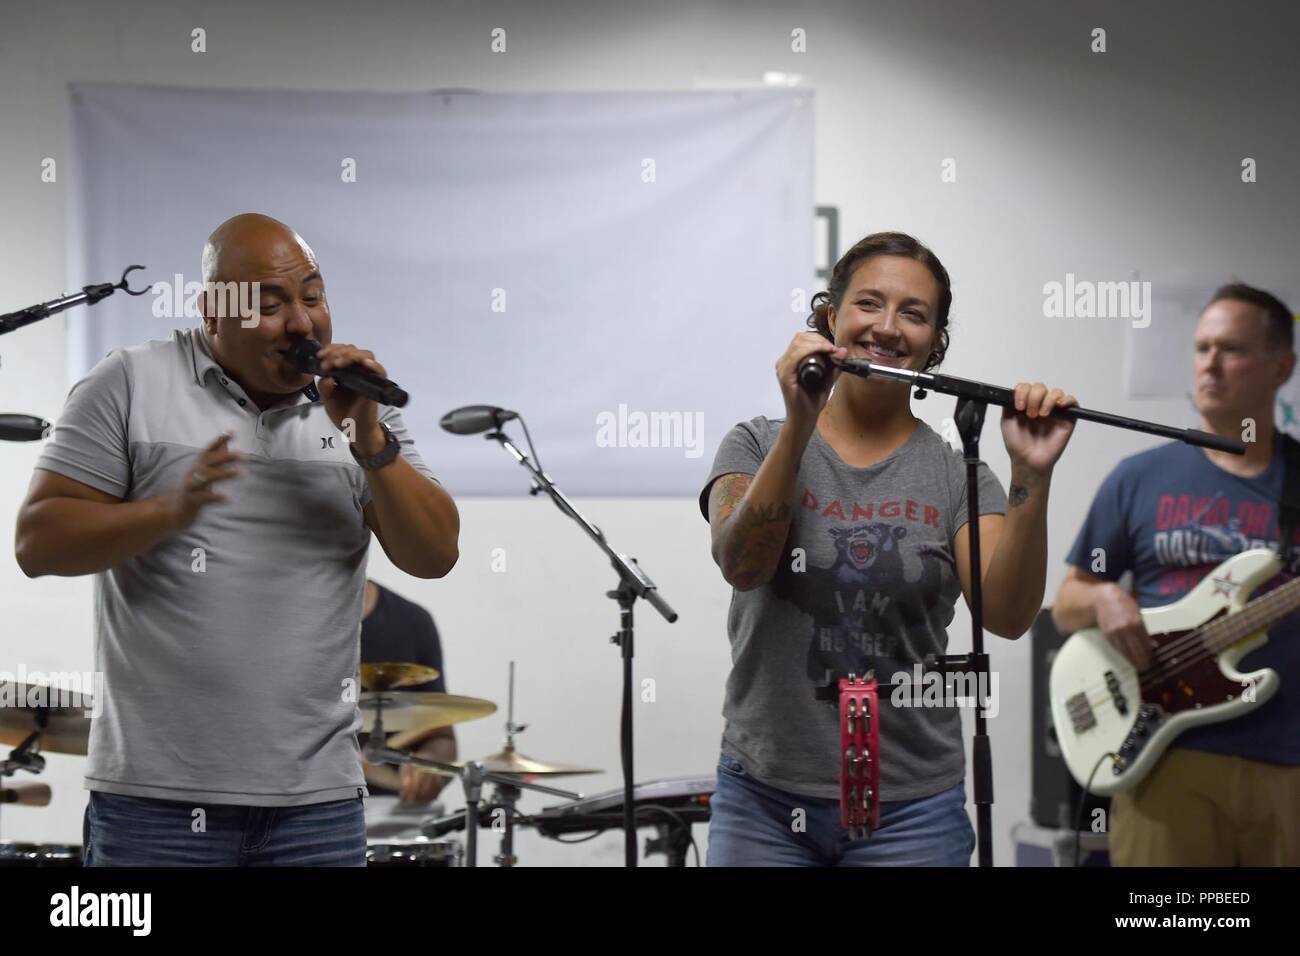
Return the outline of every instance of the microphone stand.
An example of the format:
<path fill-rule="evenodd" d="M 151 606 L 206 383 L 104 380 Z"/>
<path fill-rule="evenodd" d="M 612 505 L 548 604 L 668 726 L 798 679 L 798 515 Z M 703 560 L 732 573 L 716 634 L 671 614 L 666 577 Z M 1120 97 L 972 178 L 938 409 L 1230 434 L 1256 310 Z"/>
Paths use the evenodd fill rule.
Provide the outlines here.
<path fill-rule="evenodd" d="M 945 375 L 901 369 L 855 358 L 832 363 L 845 372 L 862 377 L 879 377 L 917 387 L 916 398 L 923 399 L 928 389 L 957 397 L 954 420 L 962 440 L 966 474 L 971 588 L 972 652 L 967 655 L 927 655 L 924 664 L 930 670 L 946 675 L 956 672 L 975 672 L 977 690 L 972 751 L 974 801 L 976 805 L 978 866 L 993 866 L 992 825 L 993 783 L 991 744 L 987 731 L 985 691 L 989 684 L 989 657 L 984 648 L 982 581 L 975 569 L 981 568 L 978 495 L 979 440 L 988 403 L 1014 408 L 1015 390 Z M 1173 438 L 1190 444 L 1244 455 L 1246 446 L 1239 441 L 1193 429 L 1182 429 L 1079 407 L 1056 408 L 1055 414 Z"/>
<path fill-rule="evenodd" d="M 0 315 L 0 335 L 6 334 L 55 314 L 80 305 L 93 305 L 120 289 L 132 296 L 141 295 L 148 291 L 148 287 L 138 290 L 130 289 L 127 282 L 128 273 L 146 267 L 139 265 L 132 265 L 125 270 L 118 284 L 103 283 L 84 286 L 81 292 L 33 305 L 17 311 Z M 27 441 L 39 440 L 47 435 L 51 425 L 38 417 L 14 414 L 0 416 L 0 440 Z"/>
<path fill-rule="evenodd" d="M 634 647 L 633 606 L 638 597 L 646 599 L 670 624 L 678 619 L 678 615 L 658 594 L 656 586 L 633 558 L 613 550 L 600 530 L 580 513 L 546 475 L 508 439 L 499 426 L 484 437 L 499 442 L 532 476 L 531 496 L 545 490 L 561 511 L 578 523 L 610 560 L 619 577 L 619 586 L 605 595 L 617 601 L 620 609 L 620 629 L 609 641 L 621 648 L 622 666 L 622 708 L 620 734 L 624 792 L 623 823 L 625 838 L 625 866 L 636 867 L 638 863 L 634 800 L 634 746 L 632 692 Z"/>

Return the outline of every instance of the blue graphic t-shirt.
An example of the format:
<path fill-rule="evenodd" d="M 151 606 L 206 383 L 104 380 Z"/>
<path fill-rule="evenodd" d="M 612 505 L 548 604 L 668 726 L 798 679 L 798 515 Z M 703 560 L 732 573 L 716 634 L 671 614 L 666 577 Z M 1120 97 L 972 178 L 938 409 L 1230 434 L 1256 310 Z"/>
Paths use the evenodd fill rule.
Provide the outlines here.
<path fill-rule="evenodd" d="M 1136 602 L 1144 608 L 1174 604 L 1222 562 L 1244 550 L 1276 546 L 1280 535 L 1278 512 L 1285 463 L 1280 440 L 1275 438 L 1273 458 L 1265 472 L 1249 479 L 1219 468 L 1198 448 L 1175 442 L 1124 459 L 1102 484 L 1066 561 L 1084 571 L 1108 581 L 1117 581 L 1125 571 L 1132 570 Z M 1269 667 L 1279 672 L 1280 688 L 1271 699 L 1249 714 L 1225 722 L 1188 729 L 1176 738 L 1171 746 L 1239 756 L 1277 764 L 1300 765 L 1300 612 L 1273 625 L 1266 644 L 1244 657 L 1237 668 L 1244 672 Z M 1300 568 L 1299 534 L 1289 546 L 1281 575 L 1256 590 L 1255 596 L 1293 578 Z M 1104 553 L 1104 568 L 1096 559 Z"/>

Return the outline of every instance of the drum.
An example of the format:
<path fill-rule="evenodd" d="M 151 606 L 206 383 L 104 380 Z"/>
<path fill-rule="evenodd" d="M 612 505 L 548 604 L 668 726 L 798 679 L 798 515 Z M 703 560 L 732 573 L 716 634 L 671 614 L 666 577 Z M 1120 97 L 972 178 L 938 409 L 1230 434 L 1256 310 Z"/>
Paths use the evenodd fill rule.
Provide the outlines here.
<path fill-rule="evenodd" d="M 367 867 L 458 867 L 463 865 L 463 851 L 459 842 L 452 840 L 423 840 L 406 843 L 370 844 L 367 848 Z"/>
<path fill-rule="evenodd" d="M 0 842 L 0 867 L 82 867 L 82 847 L 78 845 L 69 845 L 13 842 Z"/>

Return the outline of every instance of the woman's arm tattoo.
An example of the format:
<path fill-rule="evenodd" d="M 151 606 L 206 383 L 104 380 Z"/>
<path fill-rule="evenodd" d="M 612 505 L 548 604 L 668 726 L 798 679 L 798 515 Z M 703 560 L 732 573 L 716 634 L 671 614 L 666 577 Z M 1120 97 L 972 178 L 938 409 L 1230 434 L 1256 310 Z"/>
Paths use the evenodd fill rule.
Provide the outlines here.
<path fill-rule="evenodd" d="M 743 499 L 753 479 L 752 475 L 734 474 L 719 479 L 712 494 L 712 517 L 721 545 L 718 555 L 720 565 L 734 585 L 741 590 L 751 588 L 766 575 L 788 535 L 792 510 L 789 504 L 769 504 L 753 505 Z"/>

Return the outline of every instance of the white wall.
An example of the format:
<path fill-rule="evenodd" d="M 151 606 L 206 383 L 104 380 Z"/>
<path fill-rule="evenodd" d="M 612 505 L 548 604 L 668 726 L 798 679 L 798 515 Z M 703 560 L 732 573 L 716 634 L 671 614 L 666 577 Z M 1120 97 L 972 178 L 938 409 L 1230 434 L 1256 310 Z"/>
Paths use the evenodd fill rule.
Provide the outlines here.
<path fill-rule="evenodd" d="M 869 230 L 909 230 L 932 244 L 956 279 L 951 373 L 1005 382 L 1028 377 L 1067 387 L 1087 405 L 1176 424 L 1193 423 L 1182 401 L 1131 401 L 1122 394 L 1123 320 L 1043 319 L 1041 286 L 1068 273 L 1103 281 L 1187 271 L 1243 277 L 1293 275 L 1300 220 L 1294 157 L 1300 152 L 1293 48 L 1300 17 L 1285 4 L 1099 3 L 1075 8 L 1021 1 L 991 5 L 916 0 L 871 4 L 842 0 L 806 6 L 700 3 L 604 9 L 577 4 L 253 3 L 44 3 L 6 11 L 0 50 L 0 308 L 13 309 L 103 276 L 66 275 L 68 182 L 40 183 L 41 158 L 68 156 L 66 83 L 89 80 L 254 88 L 561 90 L 691 89 L 754 84 L 767 69 L 799 73 L 817 93 L 817 198 L 842 210 L 844 246 Z M 580 783 L 589 792 L 617 785 L 617 655 L 605 640 L 615 627 L 613 604 L 600 595 L 610 578 L 596 550 L 545 501 L 463 500 L 463 563 L 442 583 L 404 579 L 375 555 L 375 576 L 432 609 L 443 631 L 453 690 L 501 699 L 509 657 L 520 661 L 519 719 L 532 725 L 520 744 L 529 755 L 606 767 L 609 774 Z M 670 627 L 642 609 L 637 675 L 657 679 L 658 702 L 638 705 L 641 778 L 708 772 L 714 763 L 727 658 L 724 622 L 728 592 L 707 557 L 706 530 L 691 500 L 580 501 L 623 549 L 639 556 L 683 617 Z M 0 553 L 0 668 L 84 669 L 90 665 L 90 581 L 25 580 L 6 551 Z M 1028 815 L 1028 644 L 992 641 L 993 661 L 1001 676 L 1001 715 L 993 722 L 997 854 L 1010 863 L 1009 826 Z M 1098 482 L 1121 456 L 1152 444 L 1144 437 L 1081 425 L 1056 478 L 1051 508 L 1049 596 L 1060 580 L 1063 557 Z M 0 340 L 0 408 L 57 417 L 65 394 L 63 323 L 51 321 Z M 48 776 L 58 795 L 50 810 L 4 810 L 2 838 L 77 841 L 82 804 L 78 760 L 53 755 Z M 0 524 L 11 527 L 36 458 L 37 446 L 0 446 Z M 574 848 L 521 840 L 525 863 L 619 863 L 620 839 L 610 836 Z M 460 731 L 466 754 L 497 749 L 501 724 L 490 719 Z M 744 329 L 745 315 L 702 317 L 701 334 L 721 346 Z M 1005 483 L 1009 468 L 993 416 L 985 431 L 984 454 Z M 937 428 L 952 402 L 932 396 L 916 410 Z M 495 546 L 508 548 L 508 573 L 492 574 L 488 555 Z M 507 29 L 508 53 L 489 53 L 489 30 Z M 191 54 L 189 32 L 205 26 L 209 53 Z M 1093 27 L 1107 29 L 1108 53 L 1088 52 Z M 1258 160 L 1259 182 L 1240 183 L 1240 161 Z M 807 32 L 807 53 L 790 53 L 790 30 Z M 940 182 L 940 162 L 957 160 L 958 182 Z M 957 615 L 954 648 L 968 646 L 967 618 Z"/>

